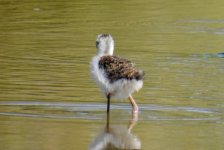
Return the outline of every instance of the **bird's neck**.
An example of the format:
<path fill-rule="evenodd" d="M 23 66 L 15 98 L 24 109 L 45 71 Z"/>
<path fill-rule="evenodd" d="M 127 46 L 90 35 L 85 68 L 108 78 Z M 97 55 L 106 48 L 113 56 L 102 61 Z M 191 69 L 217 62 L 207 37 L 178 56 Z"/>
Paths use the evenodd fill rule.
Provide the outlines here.
<path fill-rule="evenodd" d="M 96 55 L 100 56 L 113 55 L 114 48 L 113 50 L 113 48 L 109 48 L 105 50 L 98 49 L 98 54 Z"/>

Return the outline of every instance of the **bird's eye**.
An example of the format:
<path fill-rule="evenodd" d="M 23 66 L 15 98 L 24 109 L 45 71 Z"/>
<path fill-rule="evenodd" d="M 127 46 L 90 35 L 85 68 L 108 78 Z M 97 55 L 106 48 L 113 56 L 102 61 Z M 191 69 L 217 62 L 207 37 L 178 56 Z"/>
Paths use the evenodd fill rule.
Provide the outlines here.
<path fill-rule="evenodd" d="M 99 43 L 99 41 L 96 41 L 96 47 L 98 47 Z"/>

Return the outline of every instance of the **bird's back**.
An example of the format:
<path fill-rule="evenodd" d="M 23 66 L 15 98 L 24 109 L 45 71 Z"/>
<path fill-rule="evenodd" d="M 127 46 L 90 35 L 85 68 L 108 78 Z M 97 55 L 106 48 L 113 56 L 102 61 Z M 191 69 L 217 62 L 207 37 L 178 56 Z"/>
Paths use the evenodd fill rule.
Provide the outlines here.
<path fill-rule="evenodd" d="M 137 69 L 131 61 L 115 56 L 108 55 L 106 56 L 102 56 L 99 61 L 99 68 L 104 70 L 104 71 L 107 76 L 107 77 L 111 84 L 112 83 L 121 79 L 131 80 L 134 79 L 138 80 L 142 80 L 144 75 L 143 71 Z"/>

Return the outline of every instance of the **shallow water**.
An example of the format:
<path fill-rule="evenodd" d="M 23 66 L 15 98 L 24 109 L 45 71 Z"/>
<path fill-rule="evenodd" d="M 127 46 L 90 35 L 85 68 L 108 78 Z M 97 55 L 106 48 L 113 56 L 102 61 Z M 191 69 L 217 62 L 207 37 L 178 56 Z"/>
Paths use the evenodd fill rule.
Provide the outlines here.
<path fill-rule="evenodd" d="M 102 145 L 106 143 L 105 139 L 110 139 L 104 133 L 106 123 L 105 104 L 105 99 L 91 80 L 89 76 L 89 62 L 95 53 L 95 38 L 97 34 L 105 32 L 112 34 L 115 40 L 115 54 L 132 60 L 145 71 L 146 75 L 143 89 L 134 95 L 140 107 L 139 118 L 130 133 L 126 133 L 131 121 L 131 107 L 127 101 L 112 101 L 110 122 L 114 137 L 113 142 L 117 138 L 120 143 L 124 142 L 121 137 L 139 142 L 142 149 L 158 150 L 163 149 L 187 149 L 220 150 L 224 149 L 224 100 L 224 66 L 224 60 L 222 56 L 224 44 L 224 25 L 223 2 L 219 0 L 215 2 L 209 1 L 167 1 L 163 0 L 157 1 L 98 1 L 47 1 L 22 1 L 0 1 L 0 12 L 0 59 L 0 149 L 9 150 L 48 149 L 87 149 L 92 146 L 94 142 Z M 116 136 L 117 132 L 125 134 Z"/>

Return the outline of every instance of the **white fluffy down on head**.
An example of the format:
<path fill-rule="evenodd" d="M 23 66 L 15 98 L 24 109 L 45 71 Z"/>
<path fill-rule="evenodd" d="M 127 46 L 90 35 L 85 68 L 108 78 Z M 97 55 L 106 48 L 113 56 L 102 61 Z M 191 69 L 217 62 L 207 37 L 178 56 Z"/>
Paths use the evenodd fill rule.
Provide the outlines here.
<path fill-rule="evenodd" d="M 99 34 L 97 37 L 96 41 L 98 44 L 96 46 L 98 50 L 98 55 L 113 55 L 114 47 L 114 41 L 111 35 L 109 34 Z"/>
<path fill-rule="evenodd" d="M 114 98 L 121 99 L 126 98 L 131 95 L 134 91 L 138 91 L 143 86 L 143 82 L 142 80 L 138 80 L 132 79 L 133 80 L 121 79 L 116 81 L 112 83 L 110 83 L 108 79 L 106 77 L 105 73 L 103 69 L 99 69 L 98 63 L 99 63 L 100 56 L 94 56 L 91 63 L 91 76 L 92 78 L 97 84 L 105 95 L 105 96 L 110 93 L 112 98 Z"/>

